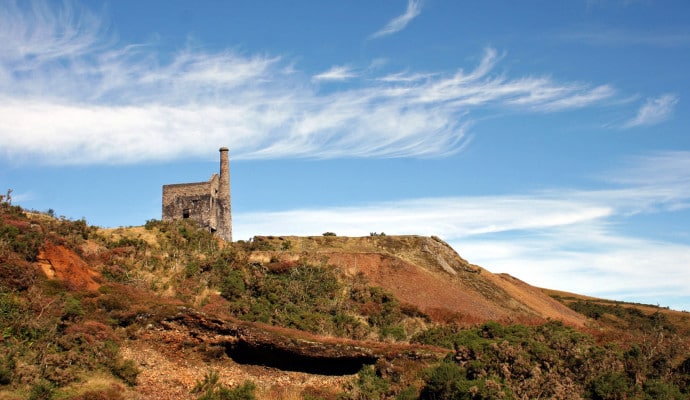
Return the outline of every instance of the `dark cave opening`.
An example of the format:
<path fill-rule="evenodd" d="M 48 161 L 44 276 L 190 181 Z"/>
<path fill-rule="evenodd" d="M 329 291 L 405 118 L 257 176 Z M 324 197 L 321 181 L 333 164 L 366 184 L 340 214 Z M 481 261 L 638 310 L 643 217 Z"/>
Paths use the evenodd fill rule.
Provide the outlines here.
<path fill-rule="evenodd" d="M 285 349 L 279 348 L 267 343 L 253 344 L 241 340 L 226 346 L 226 352 L 229 357 L 239 364 L 258 365 L 275 368 L 282 370 L 324 375 L 344 375 L 355 374 L 365 365 L 370 365 L 378 361 L 376 357 L 369 355 L 326 357 L 301 354 Z"/>

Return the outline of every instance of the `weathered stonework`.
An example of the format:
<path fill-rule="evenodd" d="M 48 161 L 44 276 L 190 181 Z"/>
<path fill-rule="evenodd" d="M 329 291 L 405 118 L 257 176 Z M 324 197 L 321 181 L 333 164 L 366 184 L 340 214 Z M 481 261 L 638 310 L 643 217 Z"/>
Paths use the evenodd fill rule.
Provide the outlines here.
<path fill-rule="evenodd" d="M 214 233 L 226 241 L 232 241 L 232 229 L 231 206 L 229 167 L 228 150 L 225 146 L 220 150 L 220 175 L 214 173 L 207 182 L 176 184 L 164 185 L 162 199 L 162 221 L 170 221 L 182 219 L 191 219 L 195 221 L 202 227 Z"/>

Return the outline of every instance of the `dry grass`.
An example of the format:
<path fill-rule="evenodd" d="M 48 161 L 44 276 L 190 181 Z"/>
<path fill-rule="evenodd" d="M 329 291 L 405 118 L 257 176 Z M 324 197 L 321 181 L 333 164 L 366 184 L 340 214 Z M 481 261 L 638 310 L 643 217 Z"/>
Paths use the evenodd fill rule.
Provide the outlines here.
<path fill-rule="evenodd" d="M 97 372 L 81 377 L 81 381 L 68 387 L 61 389 L 56 397 L 71 398 L 79 398 L 80 396 L 91 395 L 90 398 L 99 398 L 95 396 L 100 394 L 100 398 L 104 398 L 116 400 L 117 399 L 134 399 L 137 397 L 132 389 L 126 387 L 121 381 L 114 379 L 112 375 L 107 375 Z"/>
<path fill-rule="evenodd" d="M 99 228 L 96 232 L 108 240 L 108 241 L 115 242 L 123 238 L 130 239 L 139 239 L 145 241 L 150 246 L 155 247 L 159 247 L 157 236 L 158 231 L 155 229 L 149 230 L 142 226 L 135 227 Z"/>

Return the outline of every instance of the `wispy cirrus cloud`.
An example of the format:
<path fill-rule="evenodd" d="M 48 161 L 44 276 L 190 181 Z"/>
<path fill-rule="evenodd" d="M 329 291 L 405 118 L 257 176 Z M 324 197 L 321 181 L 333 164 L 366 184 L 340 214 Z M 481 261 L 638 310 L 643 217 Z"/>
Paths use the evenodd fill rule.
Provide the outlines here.
<path fill-rule="evenodd" d="M 57 10 L 48 3 L 38 2 L 18 2 L 10 0 L 3 3 L 0 9 L 0 20 L 3 24 L 0 28 L 0 50 L 4 63 L 15 63 L 14 67 L 29 70 L 36 65 L 64 57 L 70 57 L 87 54 L 104 44 L 102 35 L 105 30 L 101 23 L 101 19 L 91 12 L 75 6 L 71 3 L 65 3 Z"/>
<path fill-rule="evenodd" d="M 377 78 L 379 80 L 383 82 L 397 83 L 404 82 L 417 82 L 427 80 L 432 78 L 438 74 L 432 73 L 417 73 L 401 72 L 397 72 Z"/>
<path fill-rule="evenodd" d="M 624 128 L 629 128 L 653 125 L 660 123 L 670 118 L 679 100 L 678 96 L 674 94 L 665 94 L 655 98 L 648 98 L 638 111 L 636 116 L 623 125 Z"/>
<path fill-rule="evenodd" d="M 420 15 L 422 7 L 422 0 L 408 0 L 407 7 L 405 13 L 393 19 L 381 29 L 370 36 L 372 38 L 378 38 L 396 33 L 402 30 L 415 18 Z"/>
<path fill-rule="evenodd" d="M 30 159 L 33 163 L 74 164 L 132 163 L 206 155 L 209 146 L 231 146 L 234 159 L 302 157 L 315 158 L 355 157 L 440 157 L 459 152 L 468 142 L 473 111 L 512 109 L 527 112 L 557 112 L 601 104 L 616 95 L 612 86 L 558 81 L 548 77 L 510 77 L 494 71 L 504 56 L 487 47 L 478 65 L 468 70 L 394 73 L 365 68 L 337 67 L 313 77 L 295 69 L 293 63 L 278 56 L 244 54 L 233 51 L 206 52 L 189 46 L 166 58 L 151 44 L 116 44 L 99 23 L 99 18 L 83 9 L 59 8 L 24 9 L 4 2 L 0 7 L 0 41 L 7 51 L 0 51 L 0 157 L 19 163 Z M 334 80 L 348 84 L 325 90 L 319 85 Z"/>
<path fill-rule="evenodd" d="M 343 81 L 357 77 L 358 75 L 351 67 L 347 66 L 333 66 L 332 68 L 326 71 L 313 76 L 312 80 L 319 81 Z"/>
<path fill-rule="evenodd" d="M 465 258 L 495 272 L 505 272 L 539 286 L 616 299 L 646 302 L 690 310 L 690 292 L 686 284 L 690 278 L 690 248 L 687 244 L 638 237 L 621 233 L 621 225 L 639 215 L 664 212 L 676 212 L 681 208 L 690 208 L 690 152 L 660 152 L 634 158 L 624 168 L 603 174 L 610 187 L 606 189 L 580 190 L 557 188 L 535 192 L 503 195 L 424 198 L 341 207 L 245 213 L 234 215 L 234 232 L 237 237 L 249 238 L 255 235 L 295 234 L 300 235 L 319 235 L 326 231 L 351 236 L 365 236 L 370 233 L 438 235 L 447 241 Z M 664 180 L 654 179 L 660 172 L 666 175 Z"/>
<path fill-rule="evenodd" d="M 606 175 L 608 181 L 624 185 L 644 186 L 644 187 L 661 185 L 671 187 L 687 190 L 690 197 L 690 151 L 657 151 L 649 154 L 636 156 L 630 158 L 625 166 Z"/>

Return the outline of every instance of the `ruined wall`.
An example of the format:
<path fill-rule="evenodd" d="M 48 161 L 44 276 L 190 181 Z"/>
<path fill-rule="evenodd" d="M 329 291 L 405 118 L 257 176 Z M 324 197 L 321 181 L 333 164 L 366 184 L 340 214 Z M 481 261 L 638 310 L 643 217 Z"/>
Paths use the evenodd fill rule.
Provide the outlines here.
<path fill-rule="evenodd" d="M 220 151 L 221 158 L 220 175 L 214 173 L 207 182 L 163 185 L 162 208 L 162 221 L 170 221 L 182 219 L 190 219 L 195 221 L 202 227 L 216 233 L 220 237 L 227 241 L 232 241 L 232 226 L 230 196 L 228 149 L 223 147 Z"/>

